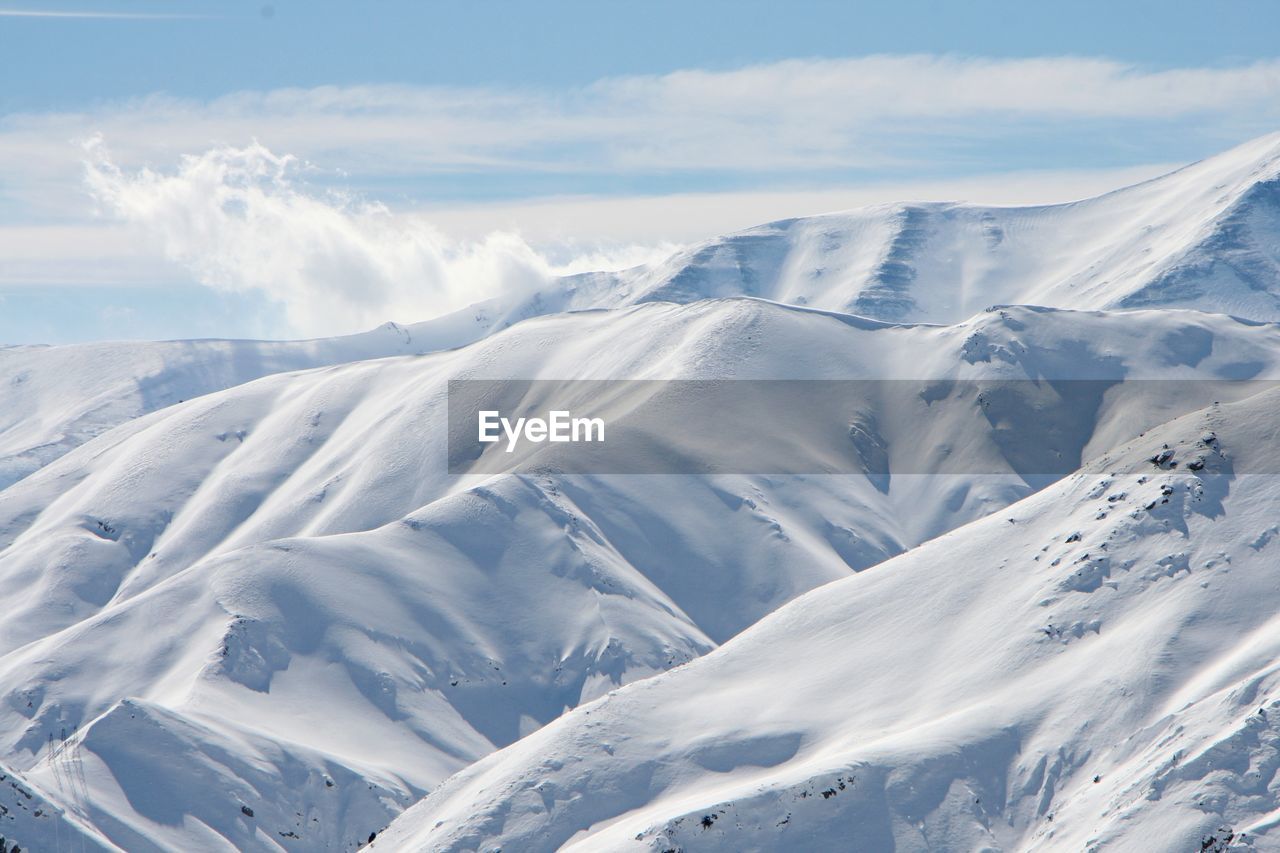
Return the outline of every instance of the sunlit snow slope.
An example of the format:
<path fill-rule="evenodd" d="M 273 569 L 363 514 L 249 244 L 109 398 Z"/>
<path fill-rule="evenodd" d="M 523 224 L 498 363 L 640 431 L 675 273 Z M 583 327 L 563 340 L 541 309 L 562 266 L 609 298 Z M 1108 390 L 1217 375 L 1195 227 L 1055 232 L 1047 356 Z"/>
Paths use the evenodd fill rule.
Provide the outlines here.
<path fill-rule="evenodd" d="M 284 342 L 224 340 L 98 343 L 52 347 L 36 346 L 0 346 L 0 490 L 90 439 L 128 420 L 172 404 L 278 372 L 401 354 L 425 352 L 465 344 L 479 335 L 472 322 L 462 326 L 457 316 L 406 326 L 389 323 L 372 332 L 337 338 Z"/>
<path fill-rule="evenodd" d="M 459 377 L 948 377 L 1177 376 L 1207 379 L 1280 377 L 1280 328 L 1190 312 L 1088 313 L 1016 308 L 994 311 L 954 327 L 897 326 L 741 298 L 532 319 L 464 349 L 275 375 L 129 421 L 0 492 L 0 737 L 13 768 L 66 811 L 124 848 L 340 849 L 361 840 L 447 776 L 603 692 L 704 654 L 804 591 L 848 575 L 1030 493 L 1017 468 L 1022 449 L 1000 438 L 1001 426 L 1055 402 L 1052 382 L 1032 400 L 1010 399 L 994 412 L 956 387 L 935 400 L 938 431 L 990 457 L 992 474 L 894 476 L 900 457 L 919 473 L 922 436 L 889 428 L 895 415 L 868 399 L 869 420 L 886 424 L 887 477 L 706 475 L 665 477 L 501 475 L 473 483 L 444 473 L 444 385 Z M 1059 434 L 1060 450 L 1080 458 L 1207 401 L 1161 393 L 1103 401 Z M 686 454 L 702 439 L 671 431 L 670 454 Z M 1230 393 L 1230 386 L 1204 381 L 1203 394 Z"/>
<path fill-rule="evenodd" d="M 564 280 L 521 307 L 504 309 L 517 316 L 542 311 L 541 302 L 591 308 L 654 300 L 686 302 L 713 297 L 747 295 L 895 321 L 954 323 L 995 304 L 1027 304 L 1080 309 L 1187 307 L 1273 322 L 1280 317 L 1280 136 L 1262 138 L 1152 181 L 1076 203 L 1031 207 L 1003 207 L 956 203 L 900 203 L 777 222 L 707 241 L 656 265 L 614 274 L 592 274 Z"/>
<path fill-rule="evenodd" d="M 405 814 L 373 845 L 376 850 L 601 850 L 1213 850 L 1277 848 L 1280 692 L 1276 517 L 1280 516 L 1280 392 L 1271 391 L 1237 404 L 1217 406 L 1181 418 L 1107 454 L 1057 486 L 858 575 L 820 588 L 781 609 L 718 650 L 683 667 L 612 693 L 462 772 Z"/>

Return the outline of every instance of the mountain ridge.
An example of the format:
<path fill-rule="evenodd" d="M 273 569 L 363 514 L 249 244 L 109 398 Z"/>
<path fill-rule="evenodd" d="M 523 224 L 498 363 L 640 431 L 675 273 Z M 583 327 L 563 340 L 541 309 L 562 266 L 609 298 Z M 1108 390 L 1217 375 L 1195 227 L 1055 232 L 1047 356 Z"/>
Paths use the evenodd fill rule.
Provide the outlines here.
<path fill-rule="evenodd" d="M 846 840 L 849 819 L 884 846 L 1082 849 L 1142 827 L 1176 847 L 1269 830 L 1273 679 L 1254 651 L 1269 648 L 1274 487 L 1250 471 L 1275 470 L 1274 392 L 1254 393 L 1280 378 L 1280 266 L 1280 135 L 1101 198 L 1036 209 L 914 203 L 784 221 L 708 242 L 648 268 L 577 276 L 410 326 L 392 324 L 349 338 L 284 343 L 213 341 L 0 349 L 0 623 L 0 740 L 5 750 L 0 802 L 26 849 L 73 839 L 105 849 L 354 849 L 392 824 L 379 846 L 750 849 L 807 839 Z M 856 448 L 866 477 L 688 472 L 665 477 L 560 473 L 546 448 L 511 455 L 486 475 L 448 475 L 445 410 L 449 380 L 902 380 L 906 393 L 868 392 L 824 413 L 835 421 L 792 449 L 821 472 Z M 615 424 L 663 422 L 662 397 L 625 389 L 607 402 Z M 652 445 L 669 459 L 706 459 L 717 436 L 656 430 Z M 1120 723 L 1092 709 L 1098 695 L 1125 706 Z M 1036 466 L 1051 456 L 1083 471 L 1060 478 Z M 764 412 L 755 424 L 763 441 L 786 423 Z M 978 380 L 1010 382 L 1010 392 L 984 398 Z M 1248 638 L 1236 645 L 1213 632 L 1220 623 Z"/>
<path fill-rule="evenodd" d="M 1180 307 L 1269 322 L 1280 321 L 1280 290 L 1266 284 L 1280 279 L 1280 252 L 1253 233 L 1280 234 L 1280 134 L 1273 134 L 1143 183 L 1089 199 L 1057 205 L 999 207 L 953 202 L 908 202 L 877 205 L 846 212 L 779 220 L 685 249 L 656 264 L 618 272 L 578 273 L 533 290 L 500 295 L 437 318 L 406 325 L 395 324 L 344 338 L 289 342 L 187 341 L 0 348 L 0 440 L 0 489 L 111 426 L 184 398 L 284 370 L 465 346 L 528 318 L 569 311 L 611 309 L 649 301 L 689 302 L 707 298 L 750 296 L 893 323 L 955 324 L 999 304 L 1027 304 L 1084 310 Z M 1028 228 L 1033 235 L 1066 229 L 1070 239 L 1041 258 L 1007 249 Z M 1097 236 L 1097 220 L 1120 235 L 1109 241 Z M 1153 251 L 1164 259 L 1157 266 L 1144 259 Z M 46 388 L 38 400 L 27 389 Z M 1177 231 L 1162 242 L 1152 235 Z M 935 283 L 921 292 L 919 281 Z"/>
<path fill-rule="evenodd" d="M 0 493 L 0 594 L 11 604 L 0 623 L 0 730 L 14 770 L 45 791 L 57 791 L 62 765 L 43 759 L 50 737 L 76 744 L 88 790 L 58 807 L 88 813 L 115 844 L 130 849 L 181 845 L 188 836 L 164 815 L 189 815 L 237 847 L 272 850 L 280 832 L 297 832 L 300 844 L 358 840 L 468 763 L 520 739 L 570 708 L 704 654 L 802 593 L 856 572 L 1031 493 L 977 402 L 959 391 L 931 403 L 952 412 L 941 432 L 970 435 L 1005 475 L 898 476 L 894 454 L 916 460 L 922 447 L 914 434 L 890 435 L 888 482 L 859 477 L 677 476 L 546 476 L 514 469 L 480 479 L 444 475 L 443 404 L 448 379 L 516 376 L 790 378 L 898 376 L 1028 379 L 1070 376 L 1236 379 L 1243 363 L 1252 378 L 1280 378 L 1280 327 L 1188 311 L 1084 312 L 1018 308 L 997 310 L 955 327 L 886 325 L 751 299 L 725 299 L 550 316 L 521 323 L 467 348 L 276 374 L 153 412 L 95 438 Z M 1103 406 L 1071 445 L 1079 455 L 1117 435 L 1128 437 L 1196 404 L 1181 392 Z M 142 744 L 157 737 L 191 758 L 163 770 L 172 794 L 142 809 L 112 780 L 152 761 Z M 235 742 L 257 754 L 254 786 L 184 782 L 184 773 L 219 776 L 247 759 Z M 277 784 L 315 831 L 303 831 L 269 805 Z M 698 445 L 674 432 L 663 438 L 678 455 Z M 1024 410 L 1016 397 L 1000 409 L 1011 417 Z M 870 409 L 888 430 L 891 410 Z M 1203 393 L 1231 391 L 1210 380 Z"/>

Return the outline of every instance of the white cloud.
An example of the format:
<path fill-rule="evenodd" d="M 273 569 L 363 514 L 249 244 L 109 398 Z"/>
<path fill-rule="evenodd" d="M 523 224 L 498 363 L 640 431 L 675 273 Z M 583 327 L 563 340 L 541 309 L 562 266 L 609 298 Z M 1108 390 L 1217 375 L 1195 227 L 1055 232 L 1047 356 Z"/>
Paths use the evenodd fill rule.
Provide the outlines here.
<path fill-rule="evenodd" d="M 257 144 L 242 148 L 216 148 L 199 155 L 184 156 L 174 172 L 124 171 L 109 158 L 100 141 L 87 145 L 86 178 L 91 194 L 112 214 L 134 226 L 172 260 L 187 267 L 201 284 L 234 292 L 257 291 L 282 304 L 295 333 L 334 334 L 372 326 L 391 317 L 422 319 L 503 292 L 534 287 L 557 274 L 618 265 L 619 257 L 599 252 L 556 265 L 511 232 L 494 232 L 470 241 L 451 240 L 419 215 L 394 214 L 383 206 L 331 194 L 321 195 L 299 188 L 293 177 L 298 161 Z M 622 252 L 621 264 L 648 260 L 652 256 L 634 248 Z"/>
<path fill-rule="evenodd" d="M 1119 153 L 1114 162 L 1132 163 L 1183 156 L 1185 149 L 1146 151 L 1143 143 L 1197 137 L 1205 154 L 1280 122 L 1280 60 L 1230 68 L 1144 69 L 1108 60 L 1071 57 L 999 60 L 938 56 L 874 56 L 850 59 L 794 60 L 725 71 L 691 70 L 604 80 L 573 89 L 352 86 L 236 93 L 205 101 L 155 95 L 80 111 L 0 116 L 0 282 L 169 280 L 177 264 L 200 281 L 225 290 L 263 292 L 285 304 L 298 332 L 347 331 L 387 319 L 418 320 L 505 288 L 528 286 L 560 271 L 641 261 L 670 241 L 689 241 L 770 219 L 905 197 L 958 197 L 997 203 L 1077 197 L 1118 185 L 1135 172 L 992 173 L 1045 163 L 1032 156 L 1046 140 L 1057 153 L 1075 146 Z M 97 133 L 110 142 L 112 158 L 94 153 L 88 174 L 95 197 L 119 224 L 87 221 L 82 141 Z M 548 187 L 626 197 L 510 201 Z M 430 196 L 440 187 L 508 200 L 478 204 L 439 203 Z M 342 185 L 387 200 L 398 210 L 313 188 Z M 743 192 L 691 193 L 698 180 L 713 187 L 719 174 Z M 871 174 L 878 186 L 851 186 Z"/>
<path fill-rule="evenodd" d="M 610 102 L 651 112 L 666 111 L 695 115 L 708 111 L 717 115 L 763 116 L 780 110 L 793 115 L 815 115 L 818 109 L 836 109 L 835 122 L 881 117 L 943 117 L 982 114 L 1101 117 L 1169 117 L 1202 111 L 1221 112 L 1243 104 L 1265 104 L 1280 91 L 1280 61 L 1269 61 L 1233 68 L 1190 68 L 1153 71 L 1106 59 L 1075 57 L 992 59 L 921 55 L 821 60 L 790 60 L 729 71 L 686 70 L 665 75 L 605 80 L 591 88 Z"/>
<path fill-rule="evenodd" d="M 688 244 L 774 219 L 835 211 L 863 205 L 908 200 L 928 201 L 959 200 L 992 204 L 1047 204 L 1089 197 L 1166 173 L 1181 164 L 1163 163 L 1118 169 L 1027 171 L 979 175 L 958 179 L 731 192 L 611 196 L 571 196 L 418 206 L 393 212 L 394 216 L 410 215 L 442 231 L 450 244 L 476 243 L 495 231 L 517 233 L 555 269 L 570 271 L 637 265 L 680 244 Z M 0 286 L 61 285 L 166 285 L 186 278 L 184 267 L 164 258 L 155 234 L 144 240 L 137 225 L 101 220 L 33 225 L 0 225 Z"/>
<path fill-rule="evenodd" d="M 23 168 L 34 178 L 67 167 L 66 141 L 101 131 L 123 164 L 153 163 L 216 145 L 243 145 L 250 139 L 325 164 L 341 164 L 355 176 L 467 174 L 643 174 L 725 170 L 768 172 L 905 168 L 966 156 L 1022 132 L 1051 130 L 1059 139 L 1087 140 L 1100 125 L 1133 129 L 1213 116 L 1184 130 L 1239 138 L 1271 128 L 1280 118 L 1280 60 L 1235 67 L 1149 70 L 1110 60 L 1070 57 L 997 60 L 923 55 L 787 61 L 727 71 L 686 70 L 663 75 L 614 78 L 569 90 L 422 87 L 379 85 L 241 92 L 202 102 L 154 95 L 78 113 L 11 115 L 0 122 L 0 162 L 12 174 Z"/>
<path fill-rule="evenodd" d="M 545 253 L 558 257 L 582 241 L 594 241 L 607 245 L 629 241 L 644 244 L 691 243 L 777 219 L 833 212 L 867 205 L 906 201 L 963 201 L 993 205 L 1050 204 L 1084 199 L 1162 175 L 1184 164 L 1174 162 L 1108 169 L 1065 169 L 986 173 L 962 178 L 831 185 L 823 187 L 648 195 L 543 198 L 421 207 L 420 213 L 450 235 L 466 238 L 481 235 L 494 228 L 519 229 L 522 236 Z"/>

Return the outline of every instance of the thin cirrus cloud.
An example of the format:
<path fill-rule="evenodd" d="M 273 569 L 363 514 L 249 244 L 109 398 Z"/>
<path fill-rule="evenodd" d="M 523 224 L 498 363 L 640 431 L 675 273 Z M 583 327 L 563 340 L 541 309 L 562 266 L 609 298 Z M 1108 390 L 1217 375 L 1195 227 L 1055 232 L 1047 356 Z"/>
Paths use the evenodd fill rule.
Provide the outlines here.
<path fill-rule="evenodd" d="M 593 87 L 613 101 L 639 106 L 662 104 L 681 105 L 690 112 L 710 108 L 718 112 L 758 115 L 763 109 L 784 108 L 790 112 L 809 113 L 816 105 L 843 106 L 858 117 L 987 115 L 992 114 L 1138 118 L 1171 117 L 1205 110 L 1220 111 L 1273 98 L 1280 89 L 1280 61 L 1268 61 L 1235 68 L 1191 68 L 1154 71 L 1107 59 L 1078 57 L 991 59 L 917 55 L 825 60 L 793 60 L 723 72 L 690 70 L 652 77 L 635 77 L 604 81 Z"/>
<path fill-rule="evenodd" d="M 726 71 L 688 70 L 662 75 L 610 78 L 585 87 L 556 90 L 367 85 L 234 93 L 204 102 L 155 95 L 86 112 L 7 116 L 0 127 L 0 153 L 37 155 L 51 141 L 61 142 L 97 131 L 104 134 L 119 157 L 140 163 L 205 149 L 211 141 L 240 145 L 255 137 L 271 147 L 359 174 L 505 174 L 802 173 L 813 174 L 826 170 L 903 171 L 951 157 L 996 162 L 1009 153 L 1005 141 L 1027 132 L 1053 131 L 1067 140 L 1084 141 L 1110 123 L 1138 132 L 1213 114 L 1213 133 L 1241 136 L 1270 129 L 1280 116 L 1280 60 L 1235 67 L 1146 70 L 1112 60 L 1071 57 L 997 60 L 933 56 L 875 56 L 835 60 L 793 60 Z M 1211 132 L 1193 125 L 1181 128 L 1193 134 Z"/>
<path fill-rule="evenodd" d="M 30 18 L 71 19 L 139 20 L 182 20 L 203 19 L 209 16 L 177 13 L 142 13 L 93 10 L 55 10 L 0 8 L 0 17 Z"/>

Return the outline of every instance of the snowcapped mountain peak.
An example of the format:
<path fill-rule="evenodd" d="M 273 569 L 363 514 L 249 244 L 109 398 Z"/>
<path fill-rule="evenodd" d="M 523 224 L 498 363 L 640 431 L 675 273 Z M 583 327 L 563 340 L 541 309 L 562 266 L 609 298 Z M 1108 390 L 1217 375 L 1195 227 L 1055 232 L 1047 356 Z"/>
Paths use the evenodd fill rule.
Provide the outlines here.
<path fill-rule="evenodd" d="M 286 850 L 419 849 L 741 850 L 748 849 L 1222 850 L 1274 832 L 1280 709 L 1275 579 L 1280 473 L 1275 420 L 1280 401 L 1280 134 L 1132 188 L 1068 204 L 1025 208 L 910 202 L 779 221 L 709 241 L 645 268 L 577 275 L 411 326 L 392 322 L 350 337 L 294 342 L 209 341 L 0 348 L 0 832 L 26 849 Z M 488 380 L 541 404 L 537 389 L 591 380 L 627 380 L 579 396 L 670 467 L 633 474 L 568 466 L 549 444 L 466 458 L 491 465 L 454 471 L 451 382 Z M 710 385 L 788 389 L 735 410 L 706 391 Z M 776 451 L 796 467 L 752 467 Z M 677 416 L 691 400 L 704 420 Z"/>
<path fill-rule="evenodd" d="M 1280 320 L 1280 295 L 1272 277 L 1280 267 L 1277 244 L 1280 228 L 1277 177 L 1280 173 L 1280 134 L 1272 134 L 1145 183 L 1075 203 L 1032 207 L 1001 207 L 952 202 L 885 203 L 833 214 L 781 220 L 704 242 L 650 266 L 618 273 L 576 276 L 523 305 L 520 316 L 545 310 L 538 302 L 563 308 L 610 307 L 644 301 L 684 302 L 727 296 L 752 296 L 899 322 L 955 323 L 991 304 L 1037 304 L 1067 308 L 1098 309 L 1175 306 L 1214 311 L 1263 320 Z"/>

